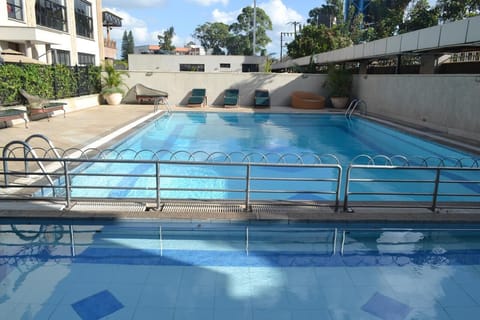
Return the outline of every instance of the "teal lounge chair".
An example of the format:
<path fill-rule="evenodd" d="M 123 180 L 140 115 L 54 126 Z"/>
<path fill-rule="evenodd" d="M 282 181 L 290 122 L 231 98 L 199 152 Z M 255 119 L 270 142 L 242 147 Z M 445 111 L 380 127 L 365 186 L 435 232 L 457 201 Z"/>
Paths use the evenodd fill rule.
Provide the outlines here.
<path fill-rule="evenodd" d="M 201 88 L 192 89 L 191 97 L 188 100 L 188 106 L 191 107 L 204 107 L 208 104 L 207 103 L 206 89 Z"/>
<path fill-rule="evenodd" d="M 237 105 L 238 104 L 238 100 L 239 90 L 237 89 L 227 89 L 226 91 L 225 89 L 224 100 L 224 107 L 233 107 Z"/>
<path fill-rule="evenodd" d="M 269 92 L 268 90 L 264 90 L 259 89 L 255 90 L 255 97 L 254 106 L 257 107 L 270 107 L 270 103 Z"/>

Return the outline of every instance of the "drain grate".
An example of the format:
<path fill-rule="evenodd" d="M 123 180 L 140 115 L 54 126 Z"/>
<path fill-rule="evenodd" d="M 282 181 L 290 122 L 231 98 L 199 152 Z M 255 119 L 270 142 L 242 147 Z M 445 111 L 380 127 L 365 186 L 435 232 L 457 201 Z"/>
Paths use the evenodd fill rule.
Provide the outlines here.
<path fill-rule="evenodd" d="M 191 203 L 173 204 L 169 203 L 164 205 L 161 212 L 170 213 L 181 213 L 185 212 L 194 213 L 245 213 L 244 206 L 236 204 L 205 204 Z"/>
<path fill-rule="evenodd" d="M 145 212 L 147 206 L 143 203 L 131 202 L 77 202 L 71 209 L 71 211 L 84 211 L 107 212 L 114 212 L 112 211 L 121 212 Z"/>

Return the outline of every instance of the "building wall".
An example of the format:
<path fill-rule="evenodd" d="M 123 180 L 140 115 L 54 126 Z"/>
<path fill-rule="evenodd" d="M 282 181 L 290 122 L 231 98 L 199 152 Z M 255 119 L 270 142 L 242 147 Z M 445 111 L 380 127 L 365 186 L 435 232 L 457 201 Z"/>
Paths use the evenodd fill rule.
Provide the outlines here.
<path fill-rule="evenodd" d="M 91 4 L 94 30 L 92 39 L 81 37 L 76 35 L 74 0 L 65 0 L 67 15 L 68 32 L 65 32 L 41 26 L 37 26 L 35 14 L 35 1 L 23 0 L 23 11 L 24 21 L 19 21 L 8 18 L 8 14 L 6 8 L 6 0 L 0 0 L 0 49 L 4 49 L 8 48 L 8 43 L 18 43 L 19 49 L 28 56 L 46 63 L 51 63 L 51 56 L 48 49 L 56 49 L 69 51 L 71 64 L 74 65 L 78 63 L 78 52 L 94 55 L 96 64 L 100 64 L 103 59 L 103 51 L 100 49 L 103 44 L 103 34 L 101 16 L 101 0 L 91 0 L 87 1 Z"/>
<path fill-rule="evenodd" d="M 259 71 L 263 71 L 266 60 L 266 57 L 254 56 L 228 56 L 210 55 L 206 56 L 202 55 L 182 55 L 134 54 L 130 54 L 128 59 L 129 63 L 129 70 L 133 70 L 167 72 L 178 72 L 180 64 L 205 64 L 205 72 L 242 72 L 242 64 L 259 64 Z M 221 63 L 230 64 L 230 68 L 220 68 Z"/>

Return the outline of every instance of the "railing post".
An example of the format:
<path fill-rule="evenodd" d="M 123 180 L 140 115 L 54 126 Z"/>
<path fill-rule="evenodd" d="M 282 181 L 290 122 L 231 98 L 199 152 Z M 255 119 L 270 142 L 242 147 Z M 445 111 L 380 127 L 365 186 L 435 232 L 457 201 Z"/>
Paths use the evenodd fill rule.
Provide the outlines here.
<path fill-rule="evenodd" d="M 160 210 L 160 203 L 161 199 L 160 194 L 160 166 L 159 162 L 155 162 L 156 174 L 156 210 Z"/>
<path fill-rule="evenodd" d="M 433 194 L 432 205 L 431 210 L 434 212 L 436 210 L 437 204 L 438 193 L 440 180 L 440 170 L 442 170 L 438 167 L 437 166 L 436 171 L 435 182 Z"/>
<path fill-rule="evenodd" d="M 64 173 L 65 185 L 66 204 L 66 208 L 70 209 L 71 207 L 71 189 L 69 173 L 67 164 L 65 160 L 63 160 Z"/>
<path fill-rule="evenodd" d="M 347 170 L 345 185 L 344 202 L 343 206 L 343 210 L 344 212 L 348 211 L 348 195 L 349 187 L 350 173 L 352 168 L 350 165 Z"/>
<path fill-rule="evenodd" d="M 250 163 L 248 163 L 246 169 L 246 187 L 245 194 L 246 192 L 245 199 L 245 211 L 250 211 L 250 181 L 251 167 Z"/>

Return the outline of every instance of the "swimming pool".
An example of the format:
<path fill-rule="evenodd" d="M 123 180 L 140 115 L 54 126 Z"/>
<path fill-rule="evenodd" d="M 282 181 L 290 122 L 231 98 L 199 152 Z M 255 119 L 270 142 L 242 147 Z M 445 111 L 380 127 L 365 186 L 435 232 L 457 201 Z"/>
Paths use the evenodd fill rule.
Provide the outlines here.
<path fill-rule="evenodd" d="M 460 319 L 475 319 L 480 311 L 480 226 L 445 225 L 415 226 L 410 225 L 268 224 L 257 223 L 245 224 L 200 223 L 184 224 L 163 222 L 98 223 L 45 221 L 40 224 L 26 224 L 20 220 L 0 224 L 0 309 L 2 316 L 11 319 L 184 319 Z"/>
<path fill-rule="evenodd" d="M 200 113 L 188 113 L 176 112 L 168 116 L 162 117 L 150 123 L 102 154 L 104 159 L 123 159 L 170 161 L 183 162 L 171 164 L 162 163 L 160 168 L 150 163 L 99 163 L 90 166 L 72 179 L 72 196 L 77 197 L 90 197 L 143 199 L 147 198 L 229 200 L 272 200 L 334 202 L 348 193 L 350 200 L 365 201 L 400 201 L 431 202 L 433 190 L 443 193 L 435 201 L 459 201 L 478 202 L 480 193 L 480 170 L 451 170 L 447 172 L 438 173 L 430 167 L 478 167 L 478 160 L 473 159 L 473 155 L 399 131 L 359 117 L 348 119 L 338 114 Z M 384 166 L 375 172 L 369 168 L 358 168 L 348 177 L 359 182 L 349 184 L 349 189 L 345 189 L 348 165 L 354 163 L 371 165 L 375 161 Z M 385 170 L 394 165 L 401 167 L 425 167 L 408 170 Z M 268 165 L 246 167 L 232 164 L 259 163 Z M 445 182 L 437 187 L 437 174 Z M 283 166 L 278 164 L 295 164 L 300 166 Z M 161 190 L 156 192 L 157 184 Z"/>

